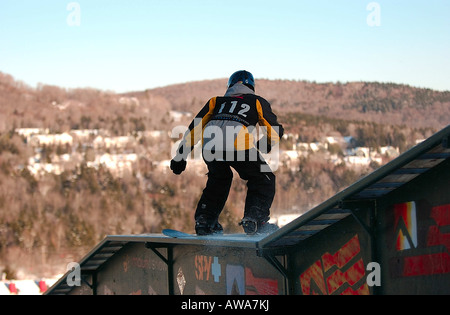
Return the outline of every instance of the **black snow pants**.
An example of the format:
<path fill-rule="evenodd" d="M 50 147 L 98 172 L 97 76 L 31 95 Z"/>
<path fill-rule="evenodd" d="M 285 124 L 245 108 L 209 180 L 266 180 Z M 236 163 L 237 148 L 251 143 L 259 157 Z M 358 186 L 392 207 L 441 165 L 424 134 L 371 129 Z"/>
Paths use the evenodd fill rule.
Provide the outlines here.
<path fill-rule="evenodd" d="M 235 158 L 230 161 L 223 159 L 208 161 L 204 160 L 208 168 L 208 178 L 206 186 L 198 203 L 195 215 L 196 222 L 201 218 L 211 224 L 216 223 L 227 200 L 232 183 L 233 173 L 231 168 L 235 169 L 241 178 L 247 181 L 247 194 L 245 202 L 244 217 L 253 219 L 259 222 L 265 222 L 269 220 L 270 210 L 275 194 L 275 183 L 276 179 L 263 157 L 257 152 L 250 156 L 247 150 L 245 160 L 240 160 Z M 252 156 L 255 158 L 247 158 Z"/>

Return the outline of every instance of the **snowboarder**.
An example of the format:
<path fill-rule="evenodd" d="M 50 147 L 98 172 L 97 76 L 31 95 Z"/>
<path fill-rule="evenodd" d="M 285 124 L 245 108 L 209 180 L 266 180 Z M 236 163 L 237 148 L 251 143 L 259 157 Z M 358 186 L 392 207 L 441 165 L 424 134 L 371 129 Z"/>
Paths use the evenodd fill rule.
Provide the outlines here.
<path fill-rule="evenodd" d="M 247 181 L 247 194 L 245 202 L 244 217 L 240 223 L 247 234 L 268 233 L 278 228 L 276 225 L 268 223 L 271 207 L 275 193 L 275 176 L 260 153 L 268 153 L 279 141 L 283 134 L 283 126 L 277 122 L 277 116 L 273 113 L 269 102 L 255 94 L 255 82 L 252 74 L 244 70 L 233 73 L 229 79 L 225 95 L 211 98 L 192 121 L 176 152 L 176 156 L 172 159 L 170 167 L 174 174 L 179 175 L 185 170 L 187 158 L 196 143 L 202 139 L 202 152 L 203 158 L 208 168 L 208 181 L 195 211 L 195 228 L 197 235 L 206 235 L 224 232 L 218 220 L 219 216 L 227 200 L 232 181 L 233 173 L 231 168 L 235 169 L 241 178 Z M 264 130 L 264 137 L 255 143 L 253 135 L 257 124 Z"/>

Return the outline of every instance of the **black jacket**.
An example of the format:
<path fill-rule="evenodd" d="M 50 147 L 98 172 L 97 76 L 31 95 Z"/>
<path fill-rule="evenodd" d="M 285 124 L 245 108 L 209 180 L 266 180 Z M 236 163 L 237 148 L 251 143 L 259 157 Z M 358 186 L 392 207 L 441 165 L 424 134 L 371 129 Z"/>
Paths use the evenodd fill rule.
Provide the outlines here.
<path fill-rule="evenodd" d="M 269 152 L 271 147 L 278 143 L 284 132 L 282 125 L 278 123 L 276 114 L 274 114 L 268 101 L 257 95 L 250 89 L 243 85 L 237 84 L 229 89 L 225 95 L 211 98 L 199 112 L 189 126 L 189 128 L 184 137 L 177 152 L 185 159 L 196 143 L 202 139 L 204 148 L 213 146 L 215 150 L 228 151 L 233 150 L 238 151 L 251 149 L 254 145 L 253 137 L 254 129 L 258 123 L 265 135 L 265 141 L 260 141 L 268 144 L 266 148 L 258 148 Z M 213 144 L 209 142 L 215 140 Z"/>

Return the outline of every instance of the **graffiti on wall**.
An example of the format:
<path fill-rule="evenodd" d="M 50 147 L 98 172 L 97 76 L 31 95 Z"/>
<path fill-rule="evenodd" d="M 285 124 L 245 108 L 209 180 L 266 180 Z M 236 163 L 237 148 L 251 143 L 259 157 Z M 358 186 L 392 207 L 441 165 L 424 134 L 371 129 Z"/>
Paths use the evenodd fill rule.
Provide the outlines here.
<path fill-rule="evenodd" d="M 250 268 L 239 265 L 226 265 L 226 281 L 227 295 L 278 295 L 278 279 L 262 278 L 256 277 L 253 272 Z"/>
<path fill-rule="evenodd" d="M 365 272 L 365 265 L 362 258 L 360 245 L 358 235 L 355 235 L 337 251 L 333 253 L 326 252 L 315 262 L 300 275 L 301 290 L 304 295 L 321 294 L 325 295 L 338 294 L 370 294 L 369 289 L 367 284 L 364 280 Z"/>
<path fill-rule="evenodd" d="M 219 282 L 221 274 L 221 270 L 218 257 L 207 256 L 203 255 L 196 255 L 194 259 L 195 275 L 197 280 L 204 280 L 209 281 L 210 278 L 214 280 L 214 282 Z"/>
<path fill-rule="evenodd" d="M 391 276 L 396 277 L 425 276 L 429 275 L 450 273 L 450 204 L 435 206 L 430 206 L 427 202 L 423 201 L 417 202 L 413 201 L 404 203 L 397 204 L 393 206 L 394 222 L 395 254 L 390 262 Z"/>
<path fill-rule="evenodd" d="M 395 224 L 397 231 L 398 229 L 397 235 L 396 242 L 395 246 L 397 251 L 404 250 L 417 247 L 417 224 L 416 207 L 415 202 L 409 202 L 405 203 L 394 205 L 394 210 Z"/>
<path fill-rule="evenodd" d="M 278 280 L 269 278 L 257 277 L 252 269 L 241 265 L 227 264 L 224 265 L 225 276 L 222 278 L 222 264 L 218 256 L 198 255 L 194 255 L 194 263 L 195 279 L 199 282 L 212 282 L 220 284 L 222 280 L 225 281 L 226 287 L 226 293 L 229 295 L 274 295 L 278 294 Z"/>

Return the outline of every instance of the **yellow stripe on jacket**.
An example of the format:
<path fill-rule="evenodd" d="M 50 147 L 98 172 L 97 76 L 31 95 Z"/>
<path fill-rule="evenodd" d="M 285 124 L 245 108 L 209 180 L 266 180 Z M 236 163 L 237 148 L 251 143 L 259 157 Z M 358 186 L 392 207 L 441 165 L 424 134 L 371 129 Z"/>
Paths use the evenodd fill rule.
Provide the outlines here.
<path fill-rule="evenodd" d="M 198 121 L 190 131 L 185 137 L 185 139 L 187 146 L 194 147 L 197 142 L 201 140 L 203 135 L 203 131 L 206 125 L 210 120 L 213 114 L 214 109 L 216 105 L 216 97 L 214 97 L 209 100 L 209 109 L 207 113 L 200 119 Z"/>
<path fill-rule="evenodd" d="M 264 117 L 263 112 L 262 106 L 259 100 L 256 100 L 256 106 L 258 114 L 259 121 L 258 122 L 265 130 L 266 131 L 269 144 L 272 146 L 276 144 L 280 141 L 280 139 L 279 135 L 275 130 Z"/>

